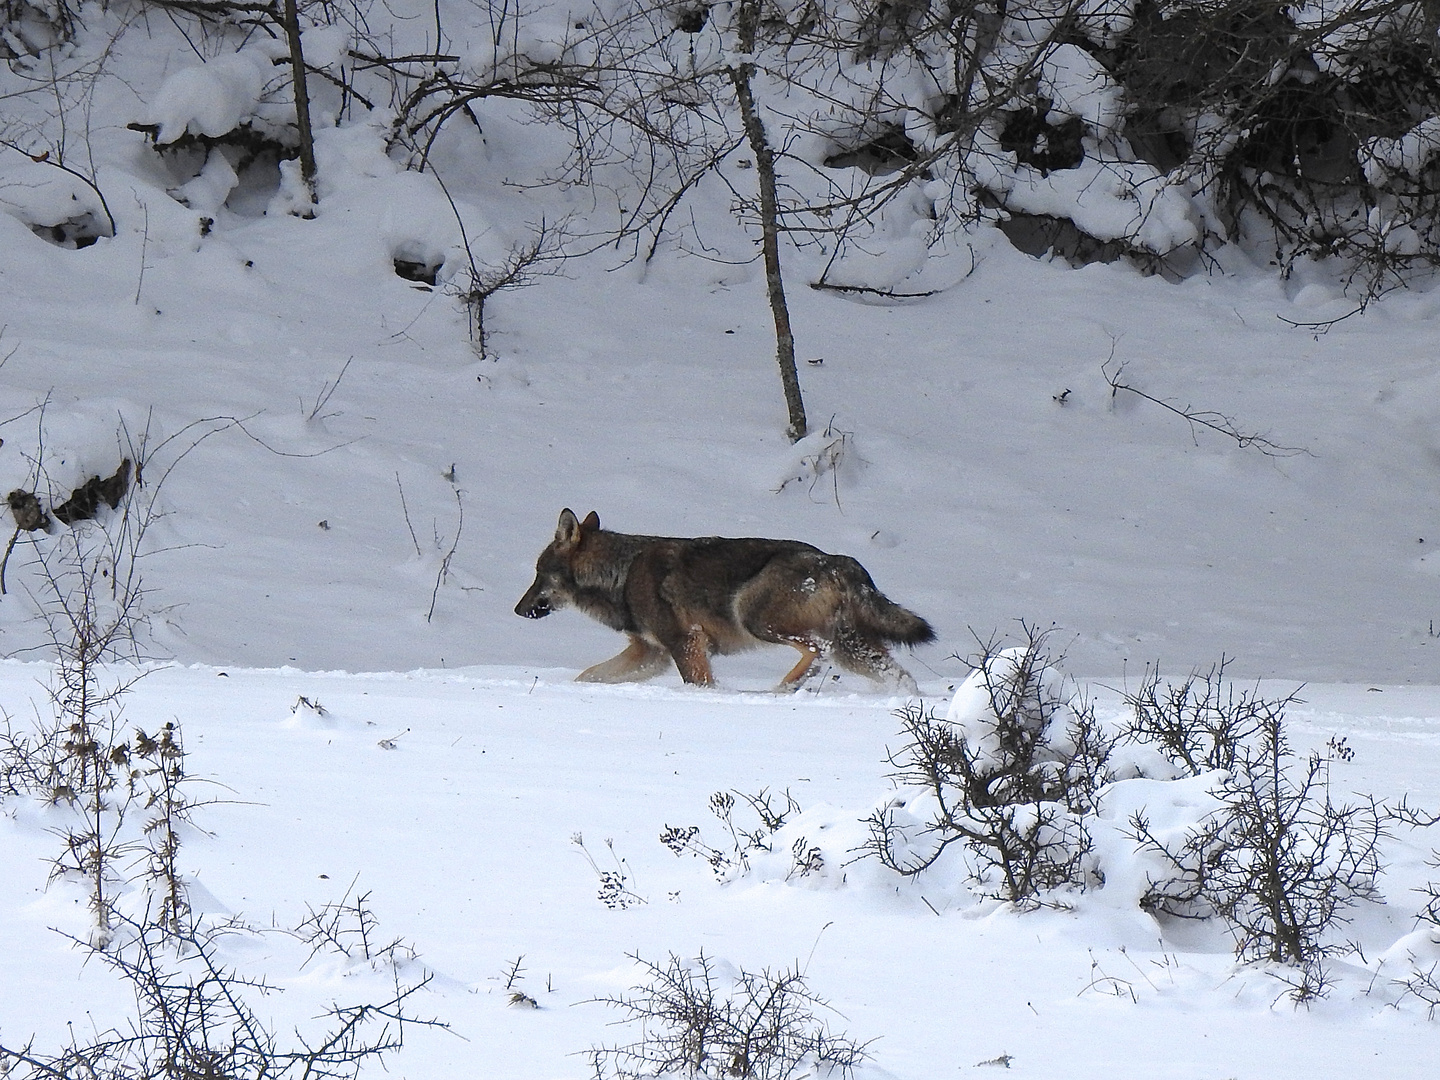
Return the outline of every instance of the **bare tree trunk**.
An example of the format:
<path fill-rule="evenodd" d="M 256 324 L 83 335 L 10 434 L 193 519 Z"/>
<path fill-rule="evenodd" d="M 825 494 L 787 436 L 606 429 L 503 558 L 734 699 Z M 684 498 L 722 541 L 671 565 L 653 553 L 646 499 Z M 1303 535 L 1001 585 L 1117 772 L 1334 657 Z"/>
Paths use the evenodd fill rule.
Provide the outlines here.
<path fill-rule="evenodd" d="M 300 139 L 299 156 L 302 177 L 312 205 L 316 200 L 316 180 L 317 170 L 315 158 L 305 68 L 298 17 L 298 0 L 284 0 L 282 18 L 288 44 L 297 123 Z"/>
<path fill-rule="evenodd" d="M 1440 59 L 1440 0 L 1422 0 L 1421 7 L 1422 14 L 1421 29 L 1421 40 L 1429 42 L 1433 58 Z"/>
<path fill-rule="evenodd" d="M 752 92 L 752 80 L 756 65 L 747 60 L 729 68 L 729 72 L 736 94 L 746 135 L 755 158 L 759 194 L 763 252 L 767 291 L 776 331 L 777 357 L 788 414 L 787 436 L 795 443 L 807 434 L 808 426 L 796 368 L 794 340 L 783 283 L 779 252 L 778 201 L 774 157 Z M 737 13 L 737 30 L 741 52 L 747 57 L 753 55 L 758 29 L 761 0 L 741 0 Z"/>

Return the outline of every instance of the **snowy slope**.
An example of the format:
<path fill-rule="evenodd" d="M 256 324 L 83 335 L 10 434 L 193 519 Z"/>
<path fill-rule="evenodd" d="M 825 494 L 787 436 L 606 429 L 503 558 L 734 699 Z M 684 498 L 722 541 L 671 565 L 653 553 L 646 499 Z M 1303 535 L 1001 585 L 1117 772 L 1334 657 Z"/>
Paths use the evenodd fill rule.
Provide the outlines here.
<path fill-rule="evenodd" d="M 489 663 L 585 666 L 610 647 L 609 634 L 570 617 L 522 626 L 509 613 L 562 506 L 598 511 L 609 528 L 645 533 L 790 536 L 860 557 L 885 591 L 933 620 L 941 634 L 919 661 L 944 678 L 960 670 L 945 658 L 1021 620 L 1063 628 L 1076 670 L 1108 675 L 1158 659 L 1175 670 L 1233 655 L 1237 674 L 1330 680 L 1432 681 L 1437 461 L 1430 337 L 1437 302 L 1426 287 L 1394 294 L 1321 332 L 1293 326 L 1337 319 L 1355 308 L 1323 268 L 1302 266 L 1288 282 L 1228 251 L 1223 271 L 1173 284 L 1115 265 L 1076 270 L 1019 255 L 991 231 L 948 260 L 956 283 L 932 297 L 885 307 L 803 288 L 809 255 L 793 252 L 791 300 L 814 443 L 788 447 L 760 267 L 710 261 L 665 248 L 643 268 L 607 250 L 489 300 L 490 359 L 474 354 L 457 292 L 466 263 L 455 213 L 431 176 L 405 172 L 382 154 L 383 117 L 319 130 L 320 202 L 313 221 L 288 215 L 284 190 L 266 217 L 220 208 L 203 236 L 203 212 L 173 199 L 177 176 L 126 123 L 152 116 L 166 75 L 191 63 L 134 33 L 120 39 L 112 63 L 132 76 L 95 100 L 90 144 L 118 234 L 82 250 L 58 249 L 1 213 L 0 464 L 11 486 L 33 485 L 39 455 L 56 501 L 87 477 L 115 469 L 118 426 L 173 436 L 172 456 L 221 418 L 243 423 L 207 440 L 172 473 L 160 498 L 170 550 L 146 570 L 156 607 L 168 610 L 157 651 L 184 661 L 367 671 Z M 503 113 L 488 117 L 484 143 L 453 148 L 444 165 L 479 263 L 494 266 L 539 213 L 563 214 L 575 192 L 512 191 L 506 177 L 538 169 L 538 131 Z M 1123 365 L 1123 381 L 1169 404 L 1222 415 L 1239 431 L 1303 453 L 1272 456 L 1196 426 L 1105 381 Z M 13 655 L 31 644 L 23 605 L 0 604 L 0 649 Z M 435 290 L 396 277 L 395 255 L 447 259 Z M 722 199 L 694 207 L 736 254 L 748 245 Z M 842 452 L 838 472 L 813 473 L 828 449 Z M 437 594 L 434 580 L 453 545 L 449 577 Z"/>
<path fill-rule="evenodd" d="M 1434 374 L 1427 359 L 1431 297 L 1403 293 L 1317 337 L 1282 323 L 1316 316 L 1256 275 L 1172 285 L 1109 267 L 1073 272 L 993 248 L 955 291 L 914 306 L 878 308 L 800 291 L 796 305 L 804 378 L 814 425 L 846 435 L 839 473 L 811 480 L 800 458 L 825 446 L 787 447 L 757 281 L 712 282 L 703 263 L 660 267 L 643 283 L 585 267 L 491 302 L 497 361 L 472 355 L 454 301 L 385 273 L 332 274 L 357 262 L 346 220 L 317 219 L 262 221 L 177 255 L 149 253 L 144 288 L 159 304 L 133 304 L 140 221 L 105 251 L 57 251 L 6 220 L 7 362 L 3 414 L 12 417 L 47 399 L 45 441 L 57 490 L 114 467 L 117 423 L 139 429 L 152 408 L 162 435 L 206 417 L 245 418 L 245 429 L 212 437 L 175 471 L 163 492 L 173 547 L 147 574 L 163 605 L 181 605 L 163 645 L 182 660 L 358 670 L 523 661 L 584 666 L 610 645 L 606 633 L 568 618 L 530 627 L 509 614 L 561 506 L 598 510 L 608 527 L 635 532 L 791 536 L 861 557 L 886 592 L 937 622 L 941 643 L 921 656 L 931 668 L 1019 618 L 1065 628 L 1078 669 L 1107 674 L 1157 658 L 1182 669 L 1230 653 L 1243 673 L 1326 679 L 1430 680 L 1435 487 Z M 1239 447 L 1131 395 L 1113 396 L 1100 370 L 1112 353 L 1134 386 L 1173 403 L 1224 412 L 1241 428 L 1309 453 L 1279 459 Z M 5 425 L 3 461 L 18 486 L 40 441 L 35 414 Z M 458 524 L 457 488 L 467 511 L 450 578 L 426 624 L 435 575 Z M 23 615 L 6 605 L 7 649 L 24 644 Z M 306 417 L 343 369 L 344 377 L 316 419 Z"/>

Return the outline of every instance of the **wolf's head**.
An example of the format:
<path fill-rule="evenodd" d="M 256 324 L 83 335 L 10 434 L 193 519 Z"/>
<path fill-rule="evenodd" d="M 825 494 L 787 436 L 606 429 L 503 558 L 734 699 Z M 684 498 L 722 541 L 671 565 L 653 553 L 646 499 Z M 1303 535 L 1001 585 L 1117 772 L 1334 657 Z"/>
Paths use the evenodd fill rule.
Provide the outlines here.
<path fill-rule="evenodd" d="M 598 515 L 594 510 L 581 522 L 568 507 L 561 512 L 554 540 L 544 549 L 537 560 L 535 580 L 514 608 L 516 614 L 526 618 L 539 619 L 574 602 L 577 588 L 575 573 L 575 555 L 587 533 L 598 531 L 600 527 Z"/>

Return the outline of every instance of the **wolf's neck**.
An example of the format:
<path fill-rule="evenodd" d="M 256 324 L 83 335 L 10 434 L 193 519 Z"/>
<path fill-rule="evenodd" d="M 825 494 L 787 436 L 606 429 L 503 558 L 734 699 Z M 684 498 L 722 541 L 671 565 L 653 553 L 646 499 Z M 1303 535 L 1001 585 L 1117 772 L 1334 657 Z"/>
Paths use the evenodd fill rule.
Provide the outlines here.
<path fill-rule="evenodd" d="M 651 537 L 601 531 L 587 538 L 585 545 L 591 549 L 583 554 L 576 567 L 575 577 L 577 586 L 576 605 L 592 617 L 616 630 L 631 631 L 635 629 L 625 596 L 626 584 L 633 563 Z"/>

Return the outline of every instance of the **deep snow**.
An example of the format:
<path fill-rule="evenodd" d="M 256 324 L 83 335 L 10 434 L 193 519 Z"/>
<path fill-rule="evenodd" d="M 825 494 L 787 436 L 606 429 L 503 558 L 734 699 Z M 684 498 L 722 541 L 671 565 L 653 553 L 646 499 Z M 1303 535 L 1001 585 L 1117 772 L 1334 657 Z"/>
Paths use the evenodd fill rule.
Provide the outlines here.
<path fill-rule="evenodd" d="M 704 953 L 752 970 L 802 963 L 812 989 L 832 1004 L 831 1026 L 859 1040 L 876 1039 L 864 1076 L 931 1077 L 961 1073 L 1008 1053 L 1014 1075 L 1188 1077 L 1429 1076 L 1435 1031 L 1422 1003 L 1397 998 L 1379 956 L 1408 933 L 1417 901 L 1406 890 L 1426 880 L 1424 836 L 1401 835 L 1390 847 L 1389 906 L 1363 908 L 1348 932 L 1364 949 L 1334 962 L 1335 990 L 1307 1010 L 1282 997 L 1287 987 L 1262 969 L 1236 967 L 1222 933 L 1160 932 L 1150 917 L 1115 905 L 1103 889 L 1075 898 L 1075 910 L 1017 913 L 973 900 L 944 876 L 905 885 L 869 861 L 788 884 L 757 863 L 753 874 L 719 886 L 699 859 L 676 859 L 656 838 L 665 825 L 698 825 L 713 843 L 723 831 L 705 808 L 711 790 L 788 790 L 803 807 L 812 839 L 854 824 L 889 788 L 880 754 L 894 739 L 893 700 L 833 694 L 785 699 L 718 691 L 573 686 L 555 669 L 511 668 L 367 676 L 194 667 L 159 670 L 138 684 L 126 720 L 150 729 L 171 718 L 183 723 L 192 773 L 224 781 L 223 801 L 197 814 L 208 835 L 188 838 L 183 859 L 195 872 L 197 908 L 264 926 L 293 927 L 323 903 L 367 892 L 383 938 L 405 936 L 437 979 L 415 1010 L 450 1021 L 454 1034 L 417 1030 L 390 1070 L 408 1077 L 462 1073 L 524 1077 L 585 1076 L 587 1048 L 631 1038 L 593 998 L 623 992 L 638 980 L 627 953 L 655 961 Z M 100 1026 L 124 1016 L 125 997 L 103 968 L 49 928 L 84 934 L 83 890 L 65 882 L 43 888 L 57 814 L 15 805 L 0 826 L 11 872 L 3 876 L 0 984 L 7 986 L 2 1035 L 52 1046 L 87 1011 Z M 1314 746 L 1343 729 L 1359 753 L 1336 783 L 1434 805 L 1440 798 L 1435 692 L 1315 685 L 1290 715 L 1297 743 Z M 259 1004 L 279 1030 L 308 1023 L 324 1006 L 382 992 L 386 981 L 362 963 L 304 963 L 309 947 L 276 933 L 231 940 L 225 958 L 284 987 Z M 595 875 L 571 839 L 578 831 L 605 868 L 611 839 L 645 904 L 612 911 L 599 902 Z M 12 714 L 45 673 L 31 664 L 0 668 L 0 688 Z M 538 1011 L 508 1007 L 503 973 L 523 955 L 521 987 L 541 1004 Z M 325 706 L 326 718 L 295 706 L 300 694 Z"/>

